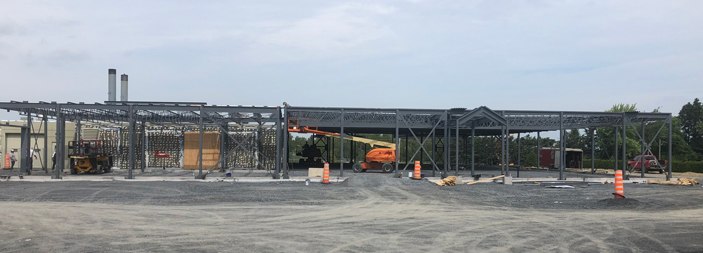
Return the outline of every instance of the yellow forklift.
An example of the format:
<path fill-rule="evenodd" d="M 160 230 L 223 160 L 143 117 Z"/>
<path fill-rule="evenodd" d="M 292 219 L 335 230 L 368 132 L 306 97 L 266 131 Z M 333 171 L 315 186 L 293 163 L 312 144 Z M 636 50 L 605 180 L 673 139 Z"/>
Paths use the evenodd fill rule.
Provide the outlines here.
<path fill-rule="evenodd" d="M 70 151 L 69 153 L 70 165 L 69 165 L 71 174 L 78 174 L 79 172 L 97 174 L 108 173 L 112 172 L 113 160 L 113 156 L 109 151 L 110 146 L 108 141 L 98 140 L 92 140 L 82 139 L 79 141 L 70 141 L 68 146 Z"/>

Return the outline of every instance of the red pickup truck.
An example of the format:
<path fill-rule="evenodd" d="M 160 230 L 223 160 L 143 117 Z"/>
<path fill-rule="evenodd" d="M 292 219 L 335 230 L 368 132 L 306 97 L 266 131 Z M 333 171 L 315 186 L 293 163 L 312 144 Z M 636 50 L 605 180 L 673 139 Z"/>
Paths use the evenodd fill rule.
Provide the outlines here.
<path fill-rule="evenodd" d="M 645 172 L 654 171 L 659 171 L 660 174 L 664 172 L 664 166 L 666 165 L 666 161 L 658 161 L 655 156 L 651 155 L 645 155 L 644 158 L 645 158 L 644 162 Z M 642 166 L 641 156 L 637 156 L 628 162 L 628 171 L 641 170 Z"/>

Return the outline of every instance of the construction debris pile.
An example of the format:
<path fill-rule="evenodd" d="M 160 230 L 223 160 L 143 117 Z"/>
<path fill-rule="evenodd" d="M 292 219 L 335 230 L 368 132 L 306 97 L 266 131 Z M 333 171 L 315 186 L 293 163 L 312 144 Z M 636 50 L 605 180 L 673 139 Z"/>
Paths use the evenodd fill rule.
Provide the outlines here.
<path fill-rule="evenodd" d="M 449 176 L 439 181 L 433 182 L 436 184 L 442 186 L 452 186 L 456 185 L 457 177 L 455 176 Z"/>
<path fill-rule="evenodd" d="M 680 178 L 676 181 L 672 181 L 656 180 L 647 180 L 648 185 L 649 184 L 654 184 L 673 185 L 691 186 L 694 185 L 699 184 L 699 182 L 694 179 Z"/>

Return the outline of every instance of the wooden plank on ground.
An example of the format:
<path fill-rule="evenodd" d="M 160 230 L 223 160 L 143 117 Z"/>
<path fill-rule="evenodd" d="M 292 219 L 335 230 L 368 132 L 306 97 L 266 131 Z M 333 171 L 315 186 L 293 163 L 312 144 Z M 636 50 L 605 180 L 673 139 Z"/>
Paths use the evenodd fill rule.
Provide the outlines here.
<path fill-rule="evenodd" d="M 496 179 L 505 177 L 505 175 L 501 175 L 501 176 L 494 177 L 481 180 L 470 182 L 465 185 L 477 184 L 475 183 L 477 183 L 489 181 L 494 180 Z"/>

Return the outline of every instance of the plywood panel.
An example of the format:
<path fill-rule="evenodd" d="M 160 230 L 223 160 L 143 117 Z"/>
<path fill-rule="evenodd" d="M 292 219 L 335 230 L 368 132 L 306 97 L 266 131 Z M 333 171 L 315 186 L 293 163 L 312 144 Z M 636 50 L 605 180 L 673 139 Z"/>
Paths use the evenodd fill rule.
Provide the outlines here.
<path fill-rule="evenodd" d="M 210 169 L 217 164 L 219 160 L 220 144 L 220 136 L 218 132 L 205 132 L 203 135 L 203 170 L 207 170 Z M 184 135 L 184 155 L 183 159 L 184 163 L 184 169 L 189 170 L 195 170 L 199 169 L 199 132 L 186 132 Z"/>

